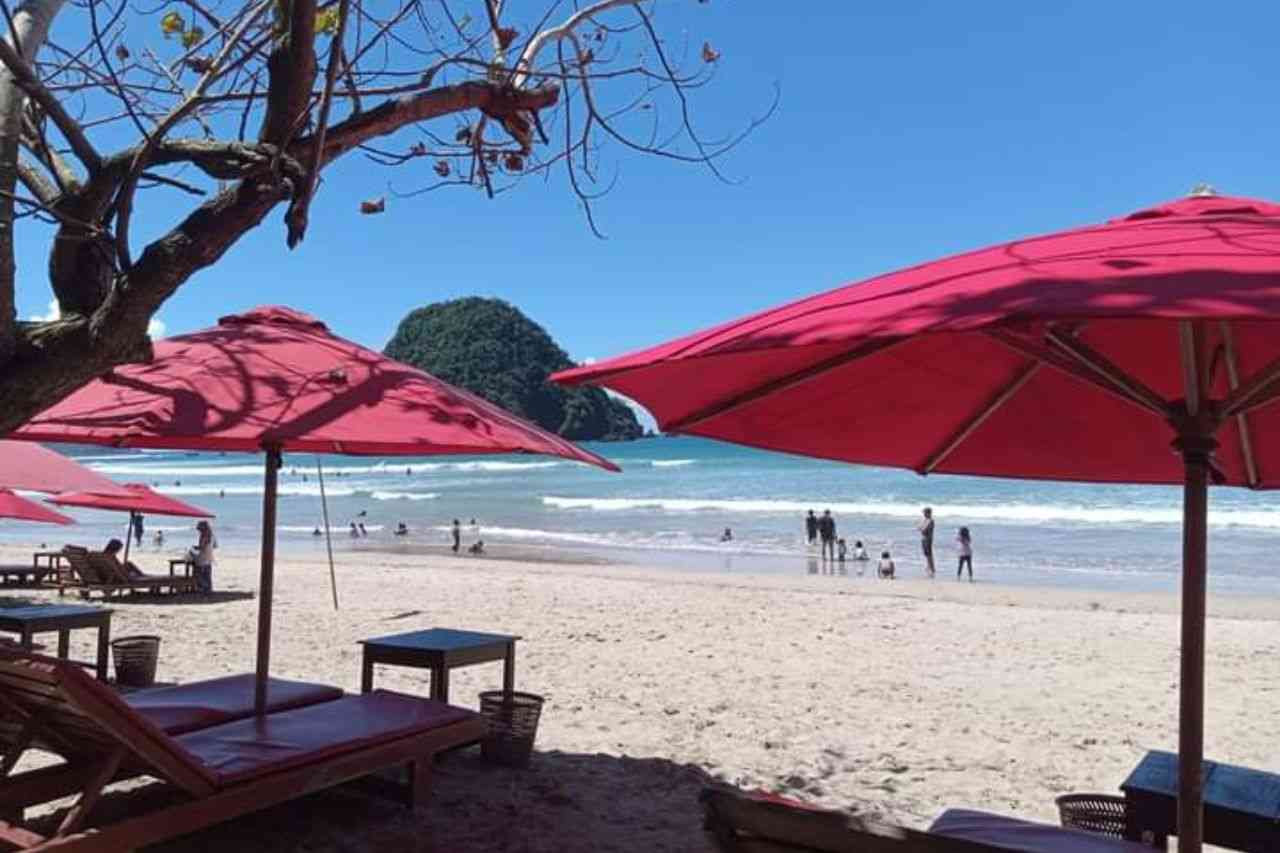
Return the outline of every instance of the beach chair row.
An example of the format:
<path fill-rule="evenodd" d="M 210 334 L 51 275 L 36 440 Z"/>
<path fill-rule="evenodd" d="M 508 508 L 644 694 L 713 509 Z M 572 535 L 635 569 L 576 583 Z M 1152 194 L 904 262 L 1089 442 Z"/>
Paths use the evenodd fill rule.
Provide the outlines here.
<path fill-rule="evenodd" d="M 56 581 L 60 595 L 69 589 L 79 592 L 81 596 L 87 598 L 93 592 L 102 593 L 104 597 L 122 593 L 143 591 L 158 594 L 164 592 L 181 593 L 195 591 L 196 579 L 188 576 L 148 574 L 131 575 L 123 565 L 105 553 L 91 551 L 81 546 L 67 545 L 61 551 L 63 560 L 58 572 Z"/>
<path fill-rule="evenodd" d="M 480 739 L 486 732 L 485 720 L 475 712 L 385 690 L 346 696 L 337 688 L 272 679 L 264 716 L 253 714 L 253 676 L 244 675 L 121 696 L 67 662 L 29 653 L 0 649 L 0 831 L 0 840 L 25 851 L 129 851 L 390 768 L 409 766 L 406 803 L 415 809 L 424 804 L 435 753 Z M 99 822 L 94 809 L 107 784 L 145 776 L 156 779 L 175 795 L 165 805 L 109 823 Z M 63 760 L 60 764 L 13 774 L 18 759 L 30 748 L 51 752 Z M 66 811 L 27 823 L 26 809 L 67 796 L 78 797 Z"/>

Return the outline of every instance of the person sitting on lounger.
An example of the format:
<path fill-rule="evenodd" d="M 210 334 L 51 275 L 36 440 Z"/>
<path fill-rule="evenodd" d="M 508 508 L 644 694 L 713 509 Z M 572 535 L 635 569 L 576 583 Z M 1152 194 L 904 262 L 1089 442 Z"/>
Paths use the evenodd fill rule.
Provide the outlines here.
<path fill-rule="evenodd" d="M 123 544 L 121 540 L 112 538 L 106 545 L 103 550 L 103 554 L 107 557 L 117 566 L 122 569 L 127 576 L 131 578 L 141 577 L 143 573 L 137 566 L 130 561 L 121 561 L 119 555 L 123 548 Z"/>

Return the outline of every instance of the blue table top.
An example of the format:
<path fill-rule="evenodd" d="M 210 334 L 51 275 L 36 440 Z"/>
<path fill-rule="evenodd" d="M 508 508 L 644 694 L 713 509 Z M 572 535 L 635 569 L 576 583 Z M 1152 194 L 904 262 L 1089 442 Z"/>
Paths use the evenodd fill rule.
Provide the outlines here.
<path fill-rule="evenodd" d="M 35 604 L 12 607 L 0 606 L 0 619 L 18 622 L 23 622 L 62 617 L 74 617 L 94 614 L 111 613 L 110 609 L 101 607 L 81 605 L 57 605 Z"/>
<path fill-rule="evenodd" d="M 440 628 L 423 630 L 360 640 L 361 644 L 429 651 L 451 651 L 509 643 L 521 639 L 519 636 L 486 633 Z"/>
<path fill-rule="evenodd" d="M 1206 806 L 1224 808 L 1272 820 L 1280 820 L 1280 775 L 1249 768 L 1209 761 L 1204 761 L 1204 797 Z M 1177 777 L 1178 755 L 1169 752 L 1151 751 L 1146 755 L 1121 786 L 1126 793 L 1133 791 L 1165 795 L 1176 798 L 1178 783 Z"/>

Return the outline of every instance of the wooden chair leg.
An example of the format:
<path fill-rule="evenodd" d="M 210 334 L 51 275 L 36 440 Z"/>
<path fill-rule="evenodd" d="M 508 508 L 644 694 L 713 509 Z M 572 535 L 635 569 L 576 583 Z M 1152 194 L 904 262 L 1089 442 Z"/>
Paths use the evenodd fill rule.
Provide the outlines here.
<path fill-rule="evenodd" d="M 409 777 L 408 806 L 415 811 L 425 809 L 429 797 L 434 759 L 433 755 L 428 754 L 417 758 L 409 764 Z"/>

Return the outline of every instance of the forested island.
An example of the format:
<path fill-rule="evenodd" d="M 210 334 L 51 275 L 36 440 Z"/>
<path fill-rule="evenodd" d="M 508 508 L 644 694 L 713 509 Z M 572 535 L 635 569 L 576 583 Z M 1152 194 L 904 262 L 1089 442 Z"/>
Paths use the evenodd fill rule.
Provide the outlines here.
<path fill-rule="evenodd" d="M 408 313 L 385 349 L 386 356 L 405 362 L 475 394 L 570 440 L 627 440 L 641 437 L 643 430 L 631 408 L 594 387 L 564 388 L 547 381 L 552 373 L 575 365 L 544 329 L 506 301 L 471 297 L 431 304 Z"/>

